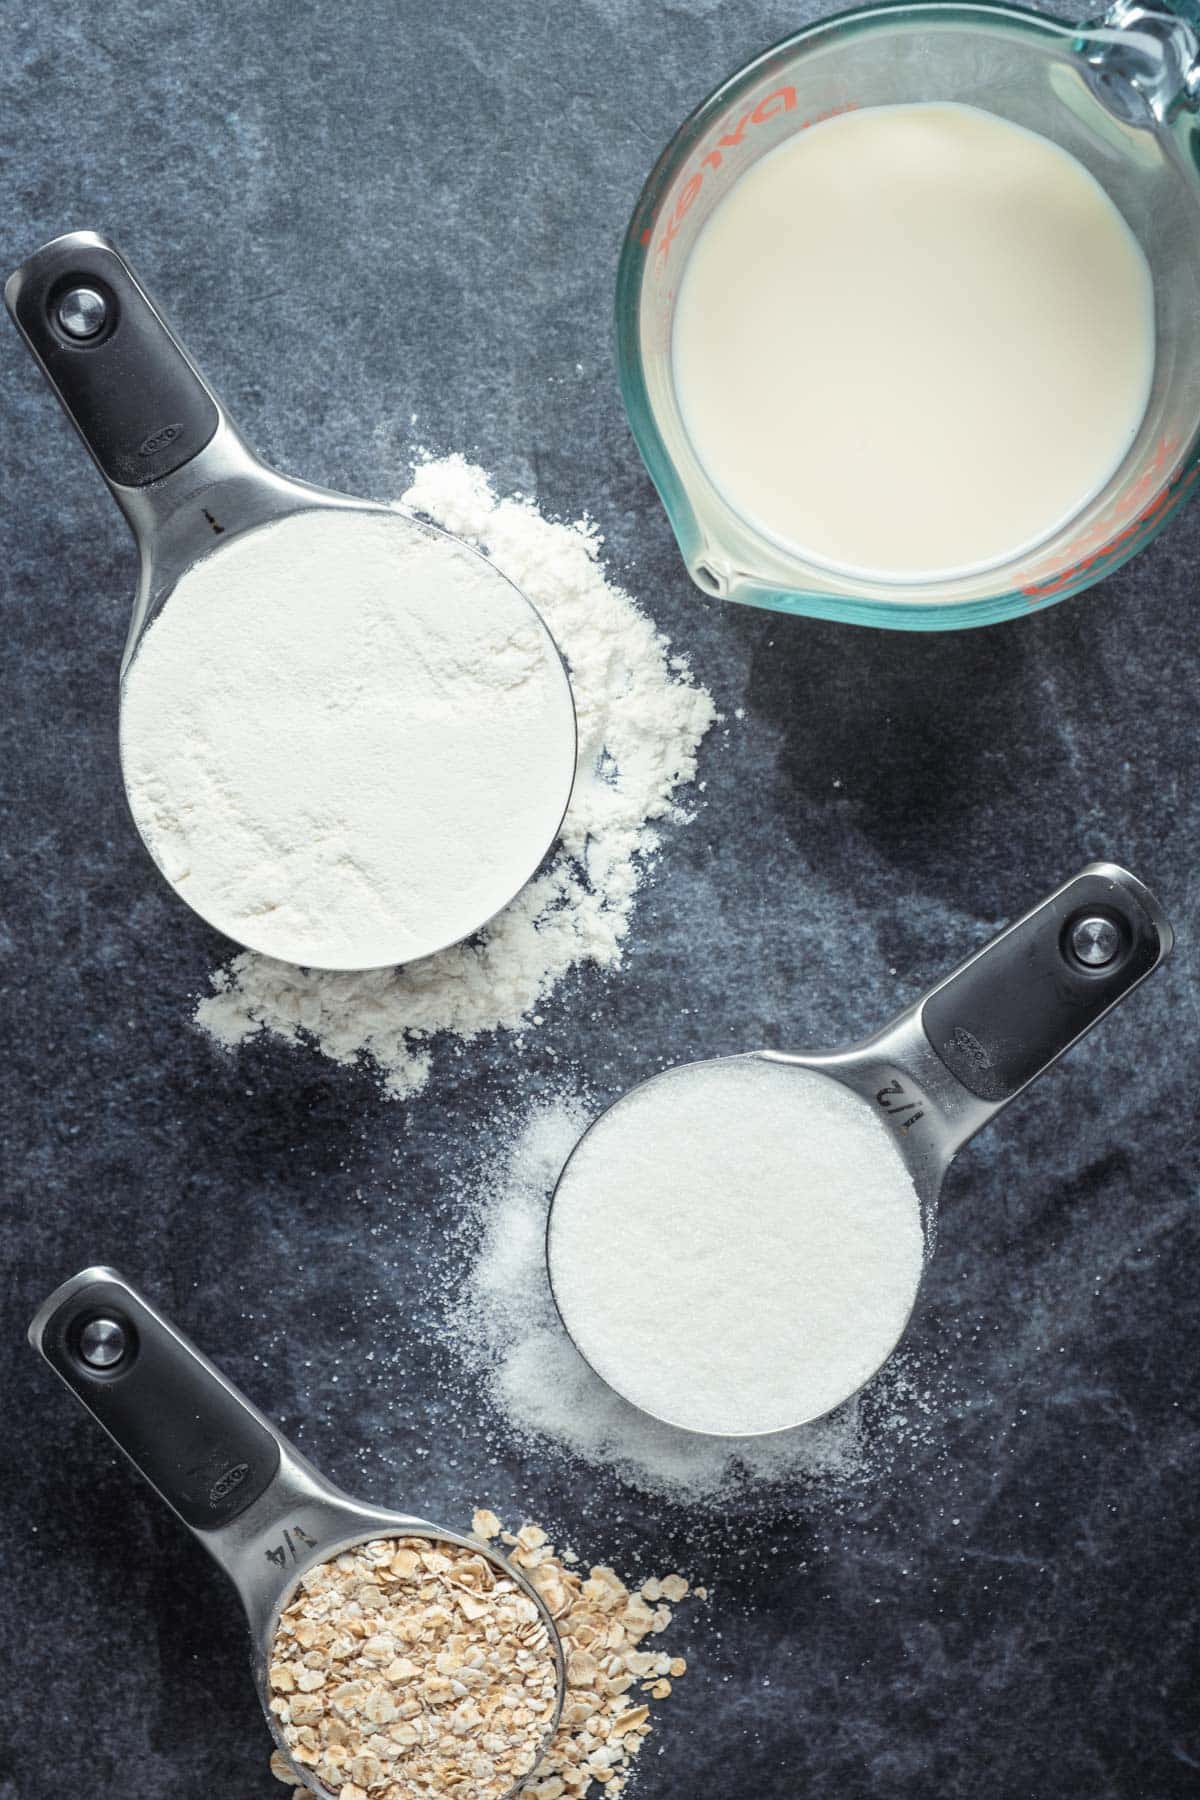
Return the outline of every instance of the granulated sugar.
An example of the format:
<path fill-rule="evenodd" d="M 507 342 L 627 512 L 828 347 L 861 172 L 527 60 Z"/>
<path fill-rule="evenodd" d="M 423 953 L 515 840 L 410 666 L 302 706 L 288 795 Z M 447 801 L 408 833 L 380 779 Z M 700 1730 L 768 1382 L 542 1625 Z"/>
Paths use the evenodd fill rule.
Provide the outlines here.
<path fill-rule="evenodd" d="M 364 969 L 426 956 L 478 929 L 518 892 L 545 854 L 567 803 L 574 737 L 570 697 L 553 643 L 536 614 L 483 557 L 396 514 L 319 510 L 288 518 L 235 539 L 187 572 L 143 638 L 125 679 L 121 712 L 122 760 L 133 816 L 155 859 L 182 896 L 209 922 L 259 951 L 324 968 Z"/>
<path fill-rule="evenodd" d="M 694 1431 L 735 1436 L 771 1432 L 819 1418 L 857 1391 L 893 1350 L 911 1311 L 922 1271 L 924 1246 L 919 1199 L 891 1131 L 863 1099 L 816 1072 L 752 1056 L 701 1062 L 669 1071 L 636 1089 L 603 1115 L 574 1152 L 555 1197 L 548 1237 L 548 1273 L 566 1325 L 586 1360 L 623 1396 L 648 1413 Z"/>
<path fill-rule="evenodd" d="M 658 823 L 682 818 L 677 791 L 694 778 L 699 744 L 716 716 L 713 701 L 630 597 L 605 576 L 593 527 L 547 520 L 527 501 L 498 500 L 484 471 L 455 456 L 420 465 L 403 503 L 484 549 L 539 609 L 570 667 L 579 729 L 579 757 L 575 788 L 553 861 L 477 939 L 419 963 L 357 976 L 308 972 L 253 954 L 242 955 L 212 977 L 214 993 L 198 1004 L 196 1019 L 219 1043 L 232 1048 L 262 1029 L 290 1041 L 305 1040 L 338 1063 L 369 1057 L 396 1096 L 412 1095 L 429 1079 L 432 1038 L 445 1031 L 467 1041 L 484 1032 L 527 1027 L 537 1007 L 569 971 L 585 963 L 611 969 L 619 964 L 639 882 L 658 843 Z"/>
<path fill-rule="evenodd" d="M 813 1424 L 763 1438 L 708 1438 L 662 1425 L 622 1400 L 597 1376 L 575 1349 L 555 1309 L 546 1274 L 545 1238 L 548 1201 L 560 1171 L 590 1117 L 580 1101 L 562 1097 L 534 1110 L 521 1125 L 497 1168 L 466 1198 L 470 1214 L 469 1270 L 447 1312 L 447 1345 L 483 1382 L 501 1424 L 497 1428 L 543 1453 L 554 1446 L 590 1464 L 614 1466 L 635 1486 L 695 1503 L 721 1498 L 750 1484 L 850 1481 L 862 1468 L 864 1455 L 858 1400 Z M 448 1283 L 465 1251 L 456 1243 L 444 1277 Z M 664 1291 L 673 1279 L 670 1268 L 656 1271 Z"/>

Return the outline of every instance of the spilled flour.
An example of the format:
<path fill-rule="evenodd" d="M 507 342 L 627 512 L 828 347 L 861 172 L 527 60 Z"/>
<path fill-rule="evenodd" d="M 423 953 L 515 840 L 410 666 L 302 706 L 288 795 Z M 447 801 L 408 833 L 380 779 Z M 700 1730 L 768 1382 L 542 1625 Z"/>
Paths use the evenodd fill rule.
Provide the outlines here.
<path fill-rule="evenodd" d="M 682 818 L 676 792 L 695 777 L 698 746 L 717 715 L 712 699 L 629 595 L 609 580 L 599 559 L 600 539 L 591 524 L 550 521 L 523 499 L 498 499 L 485 472 L 456 455 L 419 465 L 402 503 L 481 548 L 541 612 L 570 670 L 580 732 L 576 784 L 553 858 L 509 907 L 474 939 L 419 962 L 355 975 L 310 971 L 247 951 L 211 977 L 213 992 L 198 1003 L 195 1019 L 219 1043 L 231 1049 L 262 1030 L 290 1042 L 305 1041 L 339 1064 L 369 1058 L 397 1098 L 419 1092 L 431 1074 L 431 1040 L 441 1032 L 469 1041 L 484 1032 L 528 1026 L 537 1005 L 576 966 L 618 966 L 647 859 L 658 846 L 657 824 Z"/>
<path fill-rule="evenodd" d="M 560 1170 L 591 1115 L 575 1098 L 558 1098 L 532 1110 L 477 1191 L 467 1193 L 467 1278 L 453 1286 L 465 1252 L 462 1242 L 449 1247 L 443 1285 L 455 1295 L 447 1308 L 446 1334 L 451 1351 L 480 1379 L 507 1431 L 541 1450 L 555 1446 L 592 1465 L 612 1465 L 635 1486 L 692 1503 L 723 1498 L 745 1487 L 815 1479 L 832 1486 L 852 1481 L 880 1461 L 880 1448 L 920 1434 L 929 1396 L 910 1380 L 902 1359 L 895 1359 L 868 1389 L 824 1419 L 789 1431 L 742 1439 L 699 1436 L 658 1423 L 621 1399 L 603 1383 L 576 1351 L 555 1310 L 546 1274 L 545 1237 L 548 1202 Z M 659 1271 L 665 1288 L 671 1282 L 671 1270 Z"/>

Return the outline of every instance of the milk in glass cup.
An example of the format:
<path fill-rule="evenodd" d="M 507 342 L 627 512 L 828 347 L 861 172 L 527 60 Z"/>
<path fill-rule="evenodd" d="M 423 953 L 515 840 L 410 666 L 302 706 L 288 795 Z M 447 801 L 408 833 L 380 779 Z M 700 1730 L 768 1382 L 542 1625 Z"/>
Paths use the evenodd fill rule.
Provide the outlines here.
<path fill-rule="evenodd" d="M 731 77 L 683 124 L 648 179 L 625 240 L 618 277 L 617 326 L 621 383 L 633 433 L 663 501 L 692 579 L 708 594 L 795 613 L 905 629 L 955 629 L 1013 617 L 1077 593 L 1118 567 L 1160 530 L 1196 482 L 1200 438 L 1200 7 L 1191 0 L 1153 8 L 1120 1 L 1103 20 L 1077 28 L 1035 11 L 1004 5 L 943 4 L 875 6 L 832 18 L 800 31 Z M 688 433 L 674 350 L 681 285 L 691 252 L 714 212 L 749 169 L 797 134 L 865 110 L 931 104 L 973 108 L 1031 132 L 1069 154 L 1097 181 L 1135 236 L 1152 278 L 1153 354 L 1145 406 L 1121 458 L 1094 494 L 1038 541 L 980 566 L 917 574 L 841 567 L 766 528 L 719 486 Z M 1096 353 L 1095 382 L 1116 378 L 1112 364 Z M 802 407 L 793 429 L 807 429 Z M 1078 330 L 1088 342 L 1086 312 Z"/>

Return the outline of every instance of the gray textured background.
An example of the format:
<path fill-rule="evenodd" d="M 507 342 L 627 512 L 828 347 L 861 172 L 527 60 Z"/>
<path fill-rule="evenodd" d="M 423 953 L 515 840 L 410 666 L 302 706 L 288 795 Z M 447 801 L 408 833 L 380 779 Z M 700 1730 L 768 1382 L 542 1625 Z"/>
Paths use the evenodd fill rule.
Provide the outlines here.
<path fill-rule="evenodd" d="M 568 981 L 518 1063 L 510 1043 L 478 1044 L 405 1110 L 381 1100 L 369 1077 L 275 1045 L 224 1058 L 186 1023 L 222 943 L 168 898 L 133 836 L 119 797 L 113 699 L 135 562 L 123 525 L 12 330 L 0 329 L 0 558 L 5 656 L 3 904 L 6 1299 L 0 1797 L 263 1798 L 272 1792 L 232 1594 L 21 1342 L 27 1315 L 55 1282 L 85 1262 L 112 1259 L 148 1289 L 346 1485 L 456 1521 L 478 1500 L 539 1517 L 625 1570 L 681 1565 L 715 1586 L 713 1607 L 682 1625 L 693 1669 L 664 1712 L 640 1792 L 1009 1800 L 1163 1800 L 1195 1791 L 1196 1255 L 1197 1130 L 1189 1077 L 1197 1008 L 1195 589 L 1200 507 L 1098 593 L 1020 622 L 957 638 L 853 631 L 706 604 L 689 586 L 620 414 L 608 322 L 616 249 L 643 176 L 674 125 L 719 77 L 816 9 L 767 0 L 553 4 L 265 0 L 251 7 L 111 0 L 90 28 L 74 8 L 7 9 L 0 83 L 0 263 L 6 271 L 47 237 L 76 225 L 107 228 L 142 270 L 253 441 L 283 467 L 352 492 L 393 496 L 415 443 L 465 449 L 553 510 L 596 514 L 612 563 L 740 723 L 705 751 L 706 808 L 669 842 L 619 976 Z M 486 1161 L 497 1120 L 571 1069 L 608 1096 L 667 1059 L 757 1044 L 831 1045 L 874 1025 L 1076 864 L 1094 854 L 1121 858 L 1157 888 L 1180 934 L 1174 963 L 962 1158 L 947 1189 L 941 1244 L 910 1339 L 916 1370 L 936 1370 L 934 1423 L 871 1480 L 751 1496 L 715 1522 L 511 1441 L 449 1356 L 430 1343 L 422 1272 L 456 1213 L 451 1173 Z M 442 1429 L 447 1393 L 481 1437 Z"/>

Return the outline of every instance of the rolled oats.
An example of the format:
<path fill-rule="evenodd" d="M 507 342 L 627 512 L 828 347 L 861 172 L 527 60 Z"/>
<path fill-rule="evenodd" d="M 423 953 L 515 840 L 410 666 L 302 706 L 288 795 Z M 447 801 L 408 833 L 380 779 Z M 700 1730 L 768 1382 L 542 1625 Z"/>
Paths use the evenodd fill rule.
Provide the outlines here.
<path fill-rule="evenodd" d="M 657 1604 L 664 1596 L 677 1601 L 688 1593 L 688 1585 L 678 1574 L 645 1583 L 635 1594 L 606 1565 L 577 1570 L 579 1559 L 572 1550 L 556 1554 L 540 1527 L 527 1525 L 516 1535 L 502 1531 L 494 1512 L 476 1512 L 471 1529 L 486 1542 L 499 1536 L 508 1556 L 538 1591 L 561 1635 L 568 1680 L 559 1729 L 531 1779 L 521 1790 L 520 1800 L 582 1800 L 590 1792 L 614 1800 L 628 1781 L 631 1763 L 651 1729 L 650 1707 L 625 1696 L 634 1683 L 633 1659 L 669 1693 L 671 1684 L 661 1679 L 668 1671 L 684 1673 L 683 1660 L 639 1650 L 642 1640 L 663 1630 L 670 1621 L 670 1610 Z"/>
<path fill-rule="evenodd" d="M 379 1540 L 312 1570 L 281 1620 L 271 1660 L 272 1707 L 296 1765 L 342 1800 L 497 1800 L 511 1792 L 523 1800 L 617 1800 L 651 1725 L 650 1706 L 628 1690 L 662 1700 L 686 1669 L 685 1659 L 638 1647 L 672 1623 L 670 1607 L 689 1594 L 688 1584 L 679 1574 L 648 1580 L 633 1592 L 605 1565 L 582 1570 L 573 1550 L 557 1554 L 542 1527 L 526 1523 L 517 1534 L 505 1532 L 494 1512 L 478 1510 L 471 1532 L 485 1544 L 500 1539 L 508 1557 L 536 1589 L 561 1634 L 567 1680 L 559 1728 L 535 1769 L 533 1764 L 555 1701 L 555 1667 L 540 1618 L 482 1555 L 417 1539 Z M 278 1779 L 296 1786 L 298 1776 L 277 1751 L 270 1764 Z"/>
<path fill-rule="evenodd" d="M 279 1621 L 270 1659 L 271 1709 L 295 1765 L 341 1800 L 429 1800 L 448 1794 L 456 1800 L 500 1800 L 532 1773 L 557 1699 L 557 1668 L 548 1633 L 532 1601 L 480 1551 L 411 1537 L 368 1542 L 308 1572 Z M 296 1779 L 278 1753 L 271 1768 L 282 1779 Z"/>

